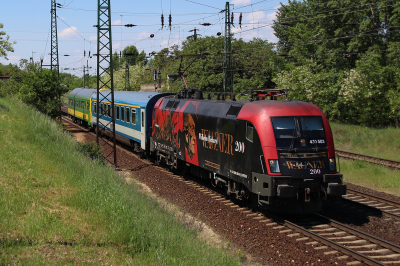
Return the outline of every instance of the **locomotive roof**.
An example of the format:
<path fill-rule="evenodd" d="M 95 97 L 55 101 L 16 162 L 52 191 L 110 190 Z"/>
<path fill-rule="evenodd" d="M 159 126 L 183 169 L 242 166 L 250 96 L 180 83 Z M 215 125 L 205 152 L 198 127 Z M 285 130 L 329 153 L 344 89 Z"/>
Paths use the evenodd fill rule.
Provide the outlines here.
<path fill-rule="evenodd" d="M 237 113 L 237 118 L 247 120 L 252 116 L 258 115 L 277 116 L 319 116 L 323 113 L 318 107 L 310 103 L 299 101 L 286 100 L 282 101 L 272 100 L 254 100 L 256 101 L 243 100 L 233 101 L 229 99 L 225 100 L 209 99 L 196 100 L 198 99 L 180 99 L 169 95 L 165 100 L 180 101 L 197 101 L 206 104 L 206 108 L 202 110 L 203 115 L 221 116 L 225 117 L 231 106 L 239 107 L 241 109 L 239 113 Z M 201 106 L 205 107 L 202 103 Z"/>
<path fill-rule="evenodd" d="M 136 105 L 142 107 L 146 107 L 148 102 L 153 98 L 157 96 L 170 95 L 170 94 L 154 92 L 149 92 L 129 91 L 114 91 L 114 102 L 116 103 L 120 103 Z M 96 94 L 94 95 L 93 96 L 93 100 L 97 100 L 97 94 Z M 107 91 L 103 91 L 103 95 L 107 95 Z"/>

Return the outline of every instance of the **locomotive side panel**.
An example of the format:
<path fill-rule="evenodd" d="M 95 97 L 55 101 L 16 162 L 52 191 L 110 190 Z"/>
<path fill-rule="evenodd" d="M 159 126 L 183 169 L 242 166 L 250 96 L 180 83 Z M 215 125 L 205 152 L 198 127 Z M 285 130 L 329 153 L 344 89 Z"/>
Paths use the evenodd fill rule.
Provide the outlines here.
<path fill-rule="evenodd" d="M 245 121 L 238 121 L 235 116 L 226 116 L 232 105 L 231 103 L 201 101 L 183 100 L 167 99 L 158 101 L 154 110 L 152 140 L 152 150 L 165 154 L 169 154 L 169 158 L 174 157 L 182 161 L 198 166 L 222 177 L 231 179 L 246 186 L 251 191 L 251 183 L 250 179 L 252 170 L 263 171 L 261 162 L 259 157 L 262 156 L 262 150 L 258 136 L 256 131 L 248 132 L 248 123 Z M 258 159 L 254 161 L 252 157 L 254 151 L 257 153 Z"/>

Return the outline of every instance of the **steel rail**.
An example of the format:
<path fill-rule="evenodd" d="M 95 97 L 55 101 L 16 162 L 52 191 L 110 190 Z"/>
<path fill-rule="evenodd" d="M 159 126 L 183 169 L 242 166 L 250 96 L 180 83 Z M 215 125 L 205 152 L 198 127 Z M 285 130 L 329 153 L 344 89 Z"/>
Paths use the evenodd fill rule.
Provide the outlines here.
<path fill-rule="evenodd" d="M 398 253 L 400 253 L 400 246 L 396 244 L 367 233 L 352 227 L 341 223 L 332 219 L 326 217 L 320 214 L 315 214 L 318 216 L 329 221 L 332 226 L 348 231 L 352 234 L 356 235 L 364 239 L 379 245 L 386 248 L 390 249 Z"/>
<path fill-rule="evenodd" d="M 400 162 L 396 161 L 379 158 L 366 155 L 358 154 L 340 150 L 335 150 L 336 154 L 341 157 L 349 159 L 354 159 L 361 160 L 378 165 L 382 165 L 391 168 L 391 169 L 400 170 Z"/>
<path fill-rule="evenodd" d="M 391 200 L 386 199 L 376 196 L 369 194 L 356 190 L 347 188 L 347 192 L 349 192 L 353 194 L 360 195 L 366 197 L 371 198 L 375 200 L 384 202 L 388 204 L 393 205 L 397 207 L 400 207 L 400 202 L 396 202 Z"/>
<path fill-rule="evenodd" d="M 285 219 L 284 223 L 286 226 L 290 228 L 300 232 L 306 236 L 313 238 L 313 239 L 331 247 L 337 250 L 358 260 L 363 262 L 368 265 L 387 265 L 370 257 L 345 246 L 327 238 L 319 235 L 316 233 L 310 231 L 296 224 L 286 220 Z"/>
<path fill-rule="evenodd" d="M 378 211 L 385 215 L 385 216 L 397 219 L 400 219 L 400 215 L 392 213 L 388 211 L 381 209 L 379 209 L 379 207 L 370 206 L 361 202 L 359 202 L 355 200 L 344 198 L 342 198 L 343 200 L 351 202 L 351 203 L 363 206 L 363 207 L 373 209 L 373 210 L 378 212 Z M 387 202 L 392 202 L 392 201 L 373 196 L 361 192 L 358 194 L 364 197 L 369 198 L 370 198 L 376 201 L 381 201 L 388 204 L 393 204 Z M 394 202 L 395 206 L 399 206 L 399 203 Z M 354 192 L 354 196 L 355 195 L 358 193 Z M 352 191 L 348 189 L 347 192 Z"/>

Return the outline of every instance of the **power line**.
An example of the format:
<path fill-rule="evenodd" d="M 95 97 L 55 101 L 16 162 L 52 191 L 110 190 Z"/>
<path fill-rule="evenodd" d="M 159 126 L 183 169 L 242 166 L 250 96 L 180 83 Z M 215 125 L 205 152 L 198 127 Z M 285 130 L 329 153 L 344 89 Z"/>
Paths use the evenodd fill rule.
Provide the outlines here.
<path fill-rule="evenodd" d="M 199 3 L 189 0 L 185 0 L 185 1 L 193 3 L 204 6 L 211 8 L 216 9 L 221 11 L 221 8 L 218 8 L 211 6 Z"/>

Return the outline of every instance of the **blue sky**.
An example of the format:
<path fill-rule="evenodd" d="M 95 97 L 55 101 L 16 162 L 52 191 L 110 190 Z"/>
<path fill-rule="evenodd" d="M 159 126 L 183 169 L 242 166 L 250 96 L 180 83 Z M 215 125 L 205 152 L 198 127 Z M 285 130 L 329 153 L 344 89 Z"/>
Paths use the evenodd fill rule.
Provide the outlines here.
<path fill-rule="evenodd" d="M 180 43 L 193 33 L 188 31 L 196 27 L 202 36 L 215 36 L 219 32 L 224 33 L 224 13 L 219 12 L 225 8 L 226 1 L 216 0 L 148 0 L 136 1 L 118 0 L 111 0 L 111 20 L 113 25 L 134 24 L 138 26 L 130 28 L 118 26 L 112 26 L 112 38 L 113 50 L 118 52 L 128 45 L 135 45 L 139 51 L 144 50 L 147 54 Z M 44 58 L 44 64 L 50 64 L 51 38 L 50 34 L 51 16 L 50 12 L 51 0 L 41 1 L 15 0 L 11 1 L 2 1 L 2 6 L 0 10 L 0 21 L 4 26 L 3 30 L 10 36 L 10 41 L 16 41 L 13 53 L 8 53 L 8 60 L 0 57 L 0 64 L 18 64 L 20 59 L 29 59 L 33 56 L 33 61 L 39 61 L 41 57 Z M 97 33 L 96 28 L 92 26 L 97 23 L 97 0 L 57 0 L 63 7 L 57 9 L 57 22 L 60 71 L 67 72 L 77 75 L 82 75 L 82 66 L 88 64 L 92 67 L 91 74 L 95 74 L 96 57 L 88 58 L 89 50 L 91 54 L 96 53 Z M 235 14 L 234 22 L 235 28 L 231 28 L 237 38 L 241 38 L 247 41 L 257 37 L 273 42 L 277 41 L 270 26 L 275 18 L 276 9 L 280 6 L 280 2 L 287 4 L 287 0 L 231 0 L 230 9 Z M 168 15 L 172 14 L 172 24 L 171 31 L 168 25 Z M 242 29 L 239 28 L 239 17 L 242 11 Z M 161 14 L 164 14 L 164 28 L 161 28 Z M 203 23 L 212 23 L 208 27 L 199 25 Z M 150 38 L 150 34 L 155 34 L 154 38 Z"/>

